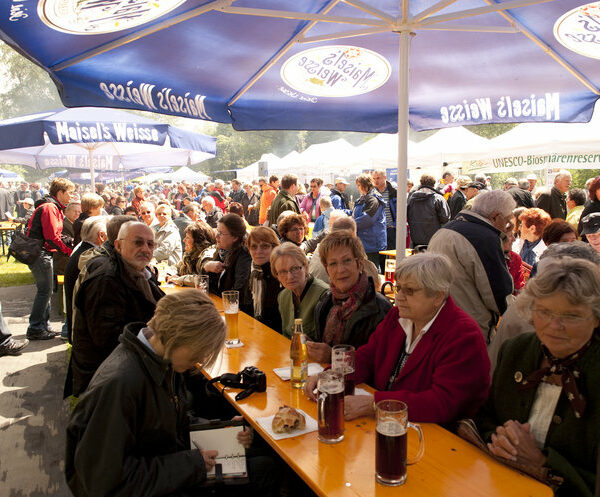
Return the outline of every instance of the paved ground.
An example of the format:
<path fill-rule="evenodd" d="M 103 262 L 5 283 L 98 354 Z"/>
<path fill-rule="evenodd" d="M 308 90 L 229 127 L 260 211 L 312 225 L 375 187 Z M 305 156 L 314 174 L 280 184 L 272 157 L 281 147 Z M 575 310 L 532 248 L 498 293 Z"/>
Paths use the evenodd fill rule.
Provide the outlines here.
<path fill-rule="evenodd" d="M 0 497 L 67 497 L 71 495 L 64 480 L 64 436 L 69 411 L 67 402 L 62 399 L 67 357 L 66 346 L 62 340 L 54 339 L 49 341 L 31 342 L 24 350 L 22 355 L 14 357 L 6 356 L 0 358 Z M 0 300 L 3 314 L 13 335 L 18 338 L 24 337 L 35 286 L 0 288 Z M 54 314 L 52 321 L 53 327 L 58 330 L 62 324 L 60 318 Z"/>

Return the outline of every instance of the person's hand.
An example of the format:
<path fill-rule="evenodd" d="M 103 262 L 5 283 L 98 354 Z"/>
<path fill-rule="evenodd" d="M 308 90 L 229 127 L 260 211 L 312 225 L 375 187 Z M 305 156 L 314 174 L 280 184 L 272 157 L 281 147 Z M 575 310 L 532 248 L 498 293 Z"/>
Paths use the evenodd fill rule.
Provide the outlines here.
<path fill-rule="evenodd" d="M 244 426 L 243 431 L 237 433 L 237 438 L 238 442 L 247 450 L 251 445 L 254 437 L 254 430 L 250 427 Z M 238 421 L 243 420 L 242 416 L 236 416 L 231 419 Z"/>
<path fill-rule="evenodd" d="M 306 342 L 308 355 L 309 360 L 315 361 L 321 363 L 325 363 L 329 364 L 331 361 L 331 347 L 325 343 L 308 341 Z"/>
<path fill-rule="evenodd" d="M 318 375 L 314 375 L 309 377 L 308 377 L 306 382 L 304 386 L 304 392 L 307 397 L 312 401 L 316 401 L 316 396 L 314 392 L 316 388 L 318 379 Z"/>
<path fill-rule="evenodd" d="M 216 464 L 216 458 L 218 454 L 218 451 L 214 450 L 201 450 L 201 451 L 204 461 L 207 474 Z"/>
<path fill-rule="evenodd" d="M 208 272 L 215 273 L 221 273 L 225 268 L 224 264 L 222 262 L 218 261 L 209 261 L 204 264 L 203 269 Z"/>
<path fill-rule="evenodd" d="M 530 423 L 522 424 L 514 420 L 509 420 L 502 426 L 497 427 L 496 433 L 492 435 L 492 443 L 488 444 L 489 451 L 496 456 L 525 464 L 529 464 L 538 467 L 543 466 L 546 460 L 546 457 L 537 446 L 536 442 L 530 431 Z"/>
<path fill-rule="evenodd" d="M 371 395 L 352 395 L 344 397 L 344 418 L 347 420 L 351 420 L 363 416 L 372 416 L 374 413 L 373 407 L 374 397 Z"/>

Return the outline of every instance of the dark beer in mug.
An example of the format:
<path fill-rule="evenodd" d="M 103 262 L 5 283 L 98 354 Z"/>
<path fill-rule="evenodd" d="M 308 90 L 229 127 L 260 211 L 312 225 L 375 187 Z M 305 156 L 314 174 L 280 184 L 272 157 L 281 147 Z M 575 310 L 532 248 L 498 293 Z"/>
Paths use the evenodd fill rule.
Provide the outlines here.
<path fill-rule="evenodd" d="M 349 378 L 354 372 L 354 370 L 344 371 L 344 372 L 344 395 L 354 395 L 355 391 L 355 385 L 353 380 Z"/>
<path fill-rule="evenodd" d="M 320 384 L 318 392 L 318 439 L 323 442 L 328 443 L 336 443 L 342 441 L 344 437 L 344 387 L 342 382 L 328 382 Z"/>
<path fill-rule="evenodd" d="M 379 482 L 388 485 L 400 485 L 404 483 L 406 479 L 407 469 L 407 434 L 405 428 L 401 425 L 393 421 L 378 423 L 376 433 L 376 477 Z"/>

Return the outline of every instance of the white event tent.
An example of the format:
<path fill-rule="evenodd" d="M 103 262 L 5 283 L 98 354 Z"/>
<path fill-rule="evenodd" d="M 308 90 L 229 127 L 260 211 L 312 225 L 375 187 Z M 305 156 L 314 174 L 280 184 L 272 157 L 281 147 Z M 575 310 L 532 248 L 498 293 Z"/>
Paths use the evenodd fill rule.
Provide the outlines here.
<path fill-rule="evenodd" d="M 469 172 L 478 172 L 491 173 L 529 171 L 545 169 L 600 169 L 600 113 L 596 112 L 590 123 L 527 123 L 521 124 L 509 131 L 491 140 L 489 150 L 466 168 Z"/>
<path fill-rule="evenodd" d="M 260 176 L 259 171 L 259 162 L 266 162 L 267 164 L 269 174 L 272 174 L 272 166 L 278 163 L 282 160 L 276 155 L 271 153 L 267 153 L 263 154 L 259 160 L 243 168 L 236 171 L 236 175 L 237 179 L 243 182 L 250 182 L 256 179 Z"/>
<path fill-rule="evenodd" d="M 183 166 L 176 171 L 172 173 L 163 175 L 163 179 L 168 180 L 175 182 L 187 181 L 194 183 L 202 183 L 210 180 L 210 177 L 202 173 L 194 171 L 186 166 Z"/>

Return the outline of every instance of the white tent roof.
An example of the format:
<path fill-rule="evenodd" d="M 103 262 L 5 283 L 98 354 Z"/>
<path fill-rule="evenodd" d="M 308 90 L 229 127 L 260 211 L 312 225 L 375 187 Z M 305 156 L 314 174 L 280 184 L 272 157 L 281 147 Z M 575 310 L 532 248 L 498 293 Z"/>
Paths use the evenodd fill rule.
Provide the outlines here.
<path fill-rule="evenodd" d="M 175 182 L 187 181 L 197 183 L 201 183 L 210 180 L 209 177 L 199 172 L 195 172 L 186 166 L 183 166 L 176 171 L 170 174 L 164 174 L 161 176 L 165 179 L 169 179 Z"/>
<path fill-rule="evenodd" d="M 469 167 L 470 171 L 493 172 L 507 172 L 528 171 L 546 169 L 600 169 L 600 112 L 595 112 L 589 123 L 524 123 L 489 141 L 489 149 L 478 157 L 476 162 Z"/>
<path fill-rule="evenodd" d="M 268 172 L 271 174 L 272 166 L 277 163 L 281 160 L 277 155 L 270 153 L 264 153 L 259 160 L 253 163 L 248 166 L 243 168 L 236 171 L 237 177 L 240 181 L 249 182 L 258 178 L 259 176 L 259 162 L 267 162 Z"/>
<path fill-rule="evenodd" d="M 441 168 L 442 162 L 457 162 L 476 159 L 487 153 L 490 147 L 490 140 L 475 134 L 462 127 L 444 128 L 443 129 L 415 145 L 412 154 L 409 149 L 409 161 L 432 165 L 437 163 Z"/>

